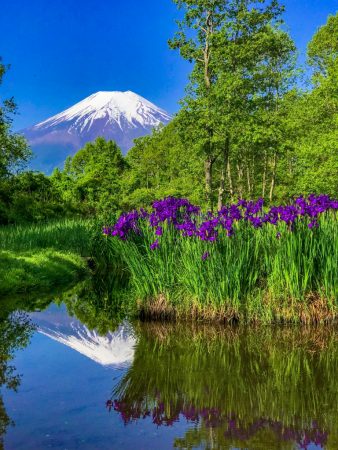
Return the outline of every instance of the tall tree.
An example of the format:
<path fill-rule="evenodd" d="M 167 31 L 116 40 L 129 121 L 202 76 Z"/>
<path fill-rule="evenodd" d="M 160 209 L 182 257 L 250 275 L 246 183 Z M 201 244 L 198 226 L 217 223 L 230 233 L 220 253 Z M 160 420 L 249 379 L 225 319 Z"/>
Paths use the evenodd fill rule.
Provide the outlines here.
<path fill-rule="evenodd" d="M 180 114 L 183 126 L 187 131 L 187 141 L 194 144 L 198 153 L 203 157 L 205 172 L 205 184 L 207 200 L 212 209 L 213 203 L 213 168 L 217 167 L 219 171 L 218 208 L 222 205 L 225 191 L 231 199 L 243 189 L 245 175 L 247 180 L 247 190 L 250 195 L 254 191 L 253 186 L 256 154 L 252 152 L 254 145 L 243 146 L 243 126 L 246 130 L 249 124 L 253 122 L 258 106 L 270 110 L 273 103 L 275 117 L 279 98 L 284 94 L 288 68 L 294 45 L 288 35 L 280 30 L 282 8 L 276 0 L 269 1 L 263 0 L 193 0 L 177 1 L 179 8 L 184 9 L 184 18 L 178 23 L 179 31 L 173 40 L 169 42 L 171 47 L 179 49 L 182 57 L 194 63 L 186 96 L 182 102 L 183 108 Z M 275 145 L 272 161 L 270 195 L 273 193 L 277 163 L 277 149 Z M 234 176 L 234 164 L 238 176 L 237 191 Z"/>
<path fill-rule="evenodd" d="M 212 104 L 212 90 L 217 78 L 216 65 L 217 54 L 216 49 L 217 36 L 226 17 L 226 1 L 222 0 L 174 0 L 180 10 L 184 10 L 184 16 L 182 20 L 177 22 L 179 29 L 174 38 L 168 42 L 171 49 L 179 49 L 181 56 L 193 64 L 193 70 L 190 77 L 190 84 L 187 96 L 182 103 L 185 107 L 186 114 L 184 116 L 186 122 L 193 124 L 194 133 L 193 137 L 196 150 L 202 155 L 204 162 L 205 183 L 206 199 L 209 206 L 213 208 L 212 185 L 212 174 L 213 166 L 219 155 L 219 150 L 215 142 L 215 128 Z"/>
<path fill-rule="evenodd" d="M 281 95 L 286 76 L 285 66 L 290 55 L 294 50 L 294 45 L 288 35 L 280 30 L 281 20 L 283 9 L 276 1 L 268 2 L 264 0 L 259 2 L 247 0 L 228 1 L 228 16 L 219 35 L 217 66 L 218 70 L 218 77 L 216 85 L 218 127 L 224 143 L 218 201 L 218 207 L 222 205 L 225 180 L 230 199 L 244 191 L 245 183 L 247 192 L 250 196 L 255 192 L 254 185 L 256 178 L 257 161 L 261 160 L 262 150 L 254 146 L 257 139 L 252 130 L 257 128 L 257 111 L 262 108 L 271 109 L 271 99 L 277 97 L 277 92 Z M 238 182 L 236 187 L 236 177 Z"/>
<path fill-rule="evenodd" d="M 308 62 L 314 70 L 312 81 L 313 85 L 312 90 L 305 92 L 295 105 L 293 111 L 293 121 L 297 129 L 296 144 L 296 158 L 294 182 L 296 191 L 301 193 L 312 192 L 323 192 L 333 195 L 338 195 L 338 84 L 338 13 L 334 16 L 329 16 L 327 23 L 317 31 L 308 46 Z"/>

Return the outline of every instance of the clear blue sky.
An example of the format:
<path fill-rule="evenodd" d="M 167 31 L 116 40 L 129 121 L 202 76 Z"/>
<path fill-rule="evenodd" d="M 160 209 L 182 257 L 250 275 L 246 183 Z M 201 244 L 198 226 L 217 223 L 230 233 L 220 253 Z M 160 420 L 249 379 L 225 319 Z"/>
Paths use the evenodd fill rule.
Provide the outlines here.
<path fill-rule="evenodd" d="M 147 98 L 172 113 L 178 109 L 177 101 L 182 97 L 190 68 L 188 64 L 180 59 L 179 54 L 168 49 L 167 42 L 176 29 L 175 20 L 178 16 L 175 5 L 169 0 L 2 0 L 0 23 L 1 36 L 0 53 L 5 63 L 10 63 L 11 67 L 0 89 L 0 98 L 13 95 L 18 103 L 20 115 L 15 118 L 14 128 L 19 129 L 33 124 L 61 111 L 98 90 L 131 90 Z M 300 51 L 304 55 L 307 43 L 318 27 L 325 23 L 328 15 L 337 13 L 338 0 L 284 0 L 286 7 L 285 21 Z"/>

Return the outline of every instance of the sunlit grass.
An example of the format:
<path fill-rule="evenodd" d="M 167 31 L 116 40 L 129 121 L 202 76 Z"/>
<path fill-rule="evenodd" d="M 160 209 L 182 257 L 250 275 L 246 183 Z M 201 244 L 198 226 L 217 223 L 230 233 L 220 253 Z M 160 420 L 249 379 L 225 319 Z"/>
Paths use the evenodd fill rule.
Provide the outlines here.
<path fill-rule="evenodd" d="M 87 256 L 90 248 L 90 239 L 92 226 L 92 222 L 88 220 L 74 219 L 68 219 L 60 221 L 53 221 L 45 223 L 36 224 L 0 227 L 0 250 L 20 251 L 28 251 L 40 249 L 52 248 L 61 251 L 73 251 L 83 256 Z"/>
<path fill-rule="evenodd" d="M 47 291 L 56 286 L 65 286 L 78 280 L 87 270 L 84 258 L 90 255 L 91 236 L 92 228 L 91 222 L 83 220 L 65 220 L 55 222 L 26 225 L 0 227 L 0 295 L 19 294 L 34 291 Z"/>

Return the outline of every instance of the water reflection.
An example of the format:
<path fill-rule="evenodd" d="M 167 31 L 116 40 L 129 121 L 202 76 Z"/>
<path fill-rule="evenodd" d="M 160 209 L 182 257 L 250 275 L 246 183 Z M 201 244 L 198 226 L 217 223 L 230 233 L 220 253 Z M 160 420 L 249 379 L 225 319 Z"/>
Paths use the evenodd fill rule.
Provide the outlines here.
<path fill-rule="evenodd" d="M 33 331 L 33 327 L 29 317 L 25 314 L 20 312 L 6 313 L 4 308 L 0 317 L 0 388 L 5 387 L 12 390 L 17 391 L 20 384 L 20 377 L 16 372 L 15 368 L 11 363 L 14 357 L 14 352 L 18 349 L 26 347 Z M 3 449 L 3 437 L 9 425 L 13 424 L 13 423 L 6 411 L 2 396 L 0 396 L 0 449 Z"/>
<path fill-rule="evenodd" d="M 152 421 L 155 427 L 172 426 L 177 422 L 184 420 L 190 424 L 184 436 L 178 437 L 173 444 L 175 448 L 242 448 L 254 450 L 270 449 L 317 448 L 337 449 L 338 389 L 337 377 L 338 371 L 338 339 L 335 329 L 274 328 L 236 329 L 180 325 L 136 324 L 138 341 L 132 366 L 114 390 L 107 404 L 108 409 L 117 412 L 125 423 L 130 425 L 136 421 L 145 420 Z"/>
<path fill-rule="evenodd" d="M 44 402 L 39 400 L 39 394 L 32 394 L 32 385 L 28 386 L 26 394 L 42 414 L 48 416 L 48 408 L 54 407 L 55 418 L 60 416 L 62 424 L 72 418 L 79 427 L 67 431 L 69 438 L 66 445 L 54 421 L 46 425 L 41 435 L 46 436 L 51 425 L 59 441 L 57 448 L 78 448 L 78 437 L 88 428 L 88 448 L 96 448 L 97 431 L 107 425 L 112 434 L 100 438 L 100 448 L 121 448 L 128 434 L 129 444 L 123 448 L 149 448 L 154 434 L 160 435 L 163 446 L 159 448 L 247 449 L 251 450 L 338 449 L 338 330 L 328 326 L 324 328 L 278 327 L 229 327 L 183 324 L 128 322 L 124 319 L 126 312 L 118 308 L 119 303 L 99 289 L 90 289 L 86 283 L 58 297 L 47 309 L 50 299 L 4 302 L 0 324 L 0 384 L 16 390 L 20 381 L 11 362 L 16 349 L 26 347 L 33 330 L 31 321 L 25 313 L 12 311 L 27 309 L 41 336 L 44 351 L 60 342 L 58 358 L 55 365 L 33 369 L 33 377 L 38 372 L 37 387 L 45 386 Z M 75 409 L 76 396 L 72 396 L 72 401 L 60 391 L 60 397 L 46 381 L 52 378 L 63 380 L 66 374 L 69 379 L 82 379 L 76 394 L 81 400 Z M 25 436 L 35 430 L 39 421 L 31 422 L 27 418 L 26 429 L 21 424 L 9 438 L 14 448 L 24 448 L 17 436 Z M 4 435 L 11 421 L 0 397 L 0 436 Z M 111 396 L 104 398 L 106 386 L 99 386 L 106 376 L 108 385 L 114 376 Z M 37 434 L 31 448 L 46 448 Z M 85 356 L 81 361 L 68 347 Z M 112 437 L 119 436 L 119 444 L 113 445 Z M 104 401 L 111 416 L 104 413 Z M 86 385 L 87 396 L 82 395 Z M 58 428 L 65 432 L 64 424 Z M 140 428 L 144 434 L 140 438 Z"/>
<path fill-rule="evenodd" d="M 126 321 L 119 325 L 115 331 L 110 331 L 103 335 L 98 332 L 97 329 L 90 329 L 76 318 L 69 315 L 65 306 L 53 305 L 45 311 L 37 313 L 32 313 L 31 317 L 36 325 L 39 332 L 58 342 L 67 346 L 96 362 L 104 366 L 122 366 L 131 362 L 134 354 L 135 339 L 132 327 Z"/>

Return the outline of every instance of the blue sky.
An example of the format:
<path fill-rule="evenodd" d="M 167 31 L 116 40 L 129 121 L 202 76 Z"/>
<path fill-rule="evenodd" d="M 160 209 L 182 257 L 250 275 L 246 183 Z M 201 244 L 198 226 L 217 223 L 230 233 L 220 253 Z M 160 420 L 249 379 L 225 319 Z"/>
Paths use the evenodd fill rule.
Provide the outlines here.
<path fill-rule="evenodd" d="M 20 114 L 15 118 L 14 129 L 22 129 L 55 114 L 99 90 L 132 90 L 172 113 L 178 109 L 177 101 L 183 96 L 190 66 L 180 58 L 178 53 L 168 49 L 167 40 L 176 32 L 175 18 L 179 17 L 172 0 L 100 0 L 95 2 L 87 0 L 4 0 L 1 8 L 0 23 L 1 36 L 0 53 L 5 63 L 10 63 L 11 67 L 0 89 L 0 98 L 14 96 L 18 104 Z M 329 14 L 335 14 L 338 9 L 338 0 L 285 0 L 286 9 L 285 20 L 301 54 L 305 53 L 307 43 L 318 27 L 325 23 Z"/>

